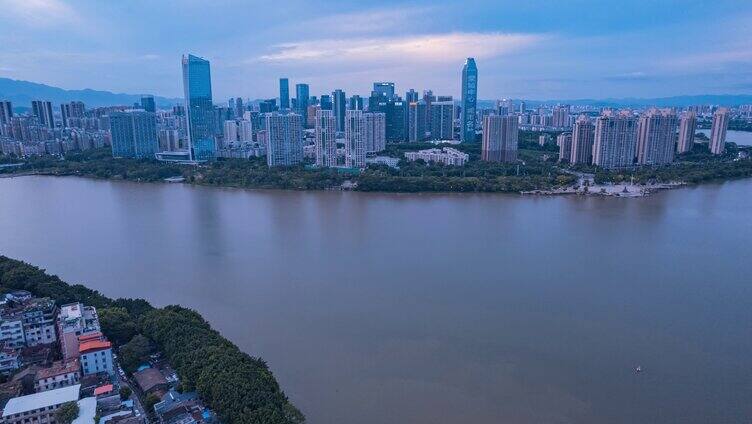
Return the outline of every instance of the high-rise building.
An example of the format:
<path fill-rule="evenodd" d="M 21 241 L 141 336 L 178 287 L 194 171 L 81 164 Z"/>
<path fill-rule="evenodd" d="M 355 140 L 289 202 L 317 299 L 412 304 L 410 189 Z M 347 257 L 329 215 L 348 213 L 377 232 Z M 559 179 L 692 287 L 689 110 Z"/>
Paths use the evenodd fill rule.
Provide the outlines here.
<path fill-rule="evenodd" d="M 10 124 L 13 114 L 12 103 L 6 100 L 4 101 L 0 101 L 0 125 Z"/>
<path fill-rule="evenodd" d="M 352 95 L 354 96 L 350 97 L 349 102 L 348 109 L 353 110 L 363 110 L 363 105 L 364 105 L 362 96 L 357 95 Z"/>
<path fill-rule="evenodd" d="M 236 120 L 226 120 L 224 123 L 224 136 L 223 140 L 224 144 L 224 147 L 228 147 L 230 144 L 235 145 L 238 140 L 238 126 Z"/>
<path fill-rule="evenodd" d="M 345 166 L 349 168 L 365 168 L 366 149 L 367 139 L 367 123 L 363 111 L 357 110 L 347 110 L 345 118 Z"/>
<path fill-rule="evenodd" d="M 431 121 L 431 139 L 436 140 L 452 140 L 454 135 L 453 129 L 454 121 L 453 117 L 454 109 L 453 103 L 451 102 L 436 102 L 432 103 L 430 109 Z"/>
<path fill-rule="evenodd" d="M 64 103 L 60 105 L 61 109 L 62 122 L 63 128 L 67 128 L 71 126 L 70 118 L 75 118 L 80 119 L 85 117 L 85 106 L 83 102 L 77 101 L 68 103 Z"/>
<path fill-rule="evenodd" d="M 518 138 L 518 120 L 516 116 L 510 115 L 486 115 L 483 120 L 482 149 L 482 160 L 486 161 L 501 162 L 513 162 L 517 160 Z"/>
<path fill-rule="evenodd" d="M 428 110 L 427 105 L 424 101 L 414 101 L 408 104 L 408 141 L 413 142 L 423 141 L 427 138 L 426 135 L 428 130 L 427 121 Z M 417 92 L 415 92 L 415 97 L 417 97 Z"/>
<path fill-rule="evenodd" d="M 364 113 L 365 122 L 366 152 L 369 153 L 374 153 L 383 151 L 386 147 L 386 117 L 384 113 Z"/>
<path fill-rule="evenodd" d="M 680 120 L 679 129 L 679 135 L 677 149 L 677 153 L 684 153 L 691 152 L 694 144 L 695 133 L 696 129 L 696 116 L 695 112 L 689 111 L 683 114 Z"/>
<path fill-rule="evenodd" d="M 306 124 L 308 116 L 309 97 L 309 84 L 296 84 L 296 107 L 297 113 L 301 115 L 302 119 L 302 124 Z"/>
<path fill-rule="evenodd" d="M 215 130 L 214 126 L 215 122 L 214 108 L 212 98 L 210 63 L 204 59 L 190 54 L 182 57 L 182 68 L 187 130 L 187 138 L 191 160 L 198 161 L 214 159 L 216 149 L 214 136 Z"/>
<path fill-rule="evenodd" d="M 345 117 L 345 111 L 347 108 L 347 100 L 345 92 L 337 88 L 332 94 L 333 102 L 333 108 L 334 114 L 337 124 L 336 129 L 339 133 L 344 131 Z"/>
<path fill-rule="evenodd" d="M 506 115 L 514 113 L 514 109 L 513 100 L 509 99 L 503 99 L 497 100 L 496 111 L 497 115 Z"/>
<path fill-rule="evenodd" d="M 369 112 L 379 112 L 385 114 L 386 128 L 386 140 L 390 142 L 402 142 L 407 141 L 407 104 L 401 100 L 385 100 L 387 98 L 376 93 L 376 98 L 373 93 L 369 101 Z M 373 102 L 376 99 L 381 100 Z"/>
<path fill-rule="evenodd" d="M 573 138 L 571 133 L 562 133 L 557 136 L 557 144 L 559 147 L 559 162 L 571 162 L 572 146 L 572 142 Z"/>
<path fill-rule="evenodd" d="M 34 100 L 32 103 L 32 112 L 34 116 L 38 119 L 40 125 L 46 127 L 53 129 L 55 126 L 54 121 L 54 117 L 52 108 L 52 104 L 50 101 L 38 100 Z"/>
<path fill-rule="evenodd" d="M 334 106 L 332 100 L 332 96 L 324 94 L 325 95 L 321 95 L 320 101 L 319 104 L 322 110 L 333 110 Z"/>
<path fill-rule="evenodd" d="M 712 122 L 710 142 L 709 146 L 712 154 L 718 155 L 723 153 L 725 146 L 726 136 L 729 120 L 729 110 L 726 108 L 718 108 L 714 113 Z"/>
<path fill-rule="evenodd" d="M 288 78 L 279 78 L 280 102 L 280 109 L 283 110 L 290 109 L 289 85 L 289 81 Z"/>
<path fill-rule="evenodd" d="M 395 95 L 395 84 L 392 82 L 373 82 L 373 92 L 380 96 L 384 97 L 388 100 L 394 99 Z"/>
<path fill-rule="evenodd" d="M 129 110 L 121 112 L 112 112 L 109 116 L 112 150 L 113 157 L 134 158 L 153 158 L 155 153 L 157 153 L 159 144 L 157 135 L 155 114 L 141 110 Z"/>
<path fill-rule="evenodd" d="M 242 143 L 247 142 L 252 142 L 253 140 L 252 136 L 253 132 L 253 128 L 252 121 L 248 119 L 249 120 L 245 119 L 237 121 L 238 133 L 238 141 Z"/>
<path fill-rule="evenodd" d="M 460 139 L 463 142 L 475 142 L 476 124 L 477 87 L 477 82 L 478 72 L 474 58 L 467 58 L 462 71 L 462 85 L 461 89 L 462 103 L 462 109 Z"/>
<path fill-rule="evenodd" d="M 322 167 L 337 167 L 336 119 L 332 110 L 316 110 L 315 121 L 315 139 L 316 165 Z"/>
<path fill-rule="evenodd" d="M 237 97 L 235 101 L 235 116 L 239 118 L 242 118 L 244 114 L 245 110 L 243 99 L 241 97 Z"/>
<path fill-rule="evenodd" d="M 637 163 L 641 165 L 659 165 L 671 163 L 674 159 L 676 138 L 676 133 L 678 122 L 676 114 L 670 109 L 661 109 L 651 108 L 642 115 L 638 121 L 637 134 Z"/>
<path fill-rule="evenodd" d="M 575 164 L 592 164 L 592 154 L 594 139 L 595 127 L 588 117 L 582 114 L 575 122 L 573 126 L 571 152 L 570 159 L 570 163 Z"/>
<path fill-rule="evenodd" d="M 522 114 L 524 114 L 526 110 L 526 105 L 524 101 L 520 101 L 519 106 L 519 112 Z"/>
<path fill-rule="evenodd" d="M 143 95 L 140 102 L 141 106 L 145 111 L 154 113 L 155 111 L 156 113 L 156 108 L 154 96 L 150 95 Z"/>
<path fill-rule="evenodd" d="M 413 89 L 411 89 L 407 92 L 406 93 L 405 100 L 408 104 L 419 101 L 419 93 Z"/>
<path fill-rule="evenodd" d="M 596 119 L 593 149 L 593 164 L 608 169 L 625 168 L 633 165 L 636 151 L 637 129 L 637 120 L 630 111 L 624 111 L 616 112 L 609 110 Z"/>
<path fill-rule="evenodd" d="M 289 166 L 300 164 L 303 160 L 303 129 L 302 116 L 295 113 L 285 113 L 274 112 L 264 115 L 265 124 L 267 151 L 267 162 L 268 166 Z"/>
<path fill-rule="evenodd" d="M 554 107 L 552 114 L 552 127 L 563 128 L 568 127 L 569 125 L 570 105 L 562 105 Z"/>

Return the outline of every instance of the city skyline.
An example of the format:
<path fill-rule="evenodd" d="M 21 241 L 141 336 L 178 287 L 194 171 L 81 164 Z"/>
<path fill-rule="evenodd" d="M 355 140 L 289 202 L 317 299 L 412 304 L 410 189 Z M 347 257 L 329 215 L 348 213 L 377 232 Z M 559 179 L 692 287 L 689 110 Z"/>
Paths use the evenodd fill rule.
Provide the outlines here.
<path fill-rule="evenodd" d="M 0 10 L 0 21 L 8 30 L 0 39 L 7 48 L 0 56 L 0 76 L 43 83 L 68 89 L 85 88 L 180 97 L 179 70 L 173 59 L 188 50 L 212 62 L 215 97 L 276 98 L 280 76 L 289 78 L 291 84 L 308 83 L 311 93 L 328 93 L 338 87 L 348 93 L 366 94 L 372 81 L 396 81 L 398 92 L 430 88 L 458 98 L 461 92 L 457 77 L 465 57 L 475 57 L 483 69 L 478 89 L 480 99 L 509 97 L 533 99 L 631 97 L 652 97 L 701 94 L 739 94 L 752 90 L 752 47 L 749 42 L 752 7 L 735 1 L 718 2 L 710 8 L 703 2 L 665 2 L 649 7 L 647 2 L 622 7 L 582 1 L 564 4 L 545 2 L 503 4 L 504 14 L 487 13 L 491 2 L 472 5 L 418 2 L 406 4 L 386 1 L 380 8 L 364 8 L 339 1 L 318 5 L 295 1 L 264 7 L 264 15 L 248 19 L 259 8 L 229 1 L 208 10 L 195 1 L 174 4 L 66 2 L 60 0 L 4 1 Z M 188 31 L 198 18 L 203 19 L 203 31 Z M 62 29 L 67 29 L 67 37 L 50 37 Z M 114 32 L 122 35 L 116 40 L 106 35 Z"/>

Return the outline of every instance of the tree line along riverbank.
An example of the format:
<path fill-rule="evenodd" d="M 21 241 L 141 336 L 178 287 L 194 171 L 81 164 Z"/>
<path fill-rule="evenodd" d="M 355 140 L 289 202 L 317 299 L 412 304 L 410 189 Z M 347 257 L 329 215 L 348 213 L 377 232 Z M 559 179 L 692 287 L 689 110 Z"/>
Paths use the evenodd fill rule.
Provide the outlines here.
<path fill-rule="evenodd" d="M 140 358 L 130 358 L 144 339 L 155 345 L 178 373 L 184 390 L 196 391 L 206 405 L 217 412 L 221 422 L 233 424 L 259 423 L 282 424 L 298 424 L 306 422 L 304 416 L 287 398 L 264 360 L 246 354 L 210 326 L 200 314 L 192 310 L 175 305 L 156 309 L 143 299 L 111 299 L 80 284 L 71 285 L 37 267 L 0 255 L 0 291 L 26 290 L 39 297 L 49 297 L 59 305 L 78 301 L 97 308 L 103 333 L 115 344 L 125 365 Z"/>
<path fill-rule="evenodd" d="M 681 182 L 693 184 L 704 182 L 748 177 L 752 176 L 752 158 L 739 158 L 739 151 L 751 152 L 752 148 L 739 147 L 728 142 L 725 155 L 711 155 L 703 144 L 697 144 L 691 153 L 679 155 L 674 163 L 666 166 L 642 167 L 626 170 L 605 170 L 591 166 L 570 166 L 557 163 L 558 147 L 552 142 L 540 146 L 537 139 L 538 133 L 524 131 L 520 133 L 518 163 L 495 163 L 480 160 L 481 150 L 480 143 L 465 143 L 452 146 L 468 154 L 470 159 L 465 166 L 448 166 L 418 161 L 411 162 L 404 159 L 404 152 L 434 147 L 428 143 L 409 143 L 389 144 L 384 155 L 401 159 L 397 169 L 382 165 L 370 165 L 358 175 L 331 168 L 319 168 L 304 166 L 268 168 L 264 158 L 218 160 L 201 166 L 181 165 L 146 159 L 113 159 L 108 148 L 66 154 L 64 160 L 48 156 L 28 158 L 19 166 L 0 168 L 0 174 L 36 174 L 61 176 L 72 175 L 94 178 L 149 182 L 160 182 L 171 177 L 181 177 L 186 183 L 200 185 L 260 189 L 318 190 L 339 189 L 348 181 L 357 191 L 404 192 L 500 192 L 519 193 L 525 191 L 565 188 L 577 184 L 577 179 L 570 171 L 594 173 L 596 183 L 618 183 L 632 180 L 637 183 L 660 183 Z M 11 162 L 14 158 L 0 157 L 0 162 Z"/>

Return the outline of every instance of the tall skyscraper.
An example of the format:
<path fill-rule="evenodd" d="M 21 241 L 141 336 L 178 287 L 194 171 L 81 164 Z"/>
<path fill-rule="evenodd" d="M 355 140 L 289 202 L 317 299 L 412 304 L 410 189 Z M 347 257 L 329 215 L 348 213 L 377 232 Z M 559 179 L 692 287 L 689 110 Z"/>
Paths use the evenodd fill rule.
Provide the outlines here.
<path fill-rule="evenodd" d="M 477 82 L 478 72 L 474 58 L 467 58 L 462 71 L 462 85 L 461 89 L 462 103 L 461 129 L 460 133 L 462 142 L 475 142 L 476 117 L 477 93 Z"/>
<path fill-rule="evenodd" d="M 419 93 L 413 89 L 411 89 L 407 92 L 406 93 L 405 100 L 408 104 L 419 101 Z"/>
<path fill-rule="evenodd" d="M 367 125 L 365 116 L 363 111 L 357 110 L 347 110 L 345 118 L 345 166 L 349 168 L 365 168 L 366 149 L 367 139 Z"/>
<path fill-rule="evenodd" d="M 482 126 L 483 130 L 482 139 L 482 160 L 486 161 L 501 162 L 513 162 L 517 160 L 518 140 L 518 120 L 516 116 L 510 115 L 485 115 Z"/>
<path fill-rule="evenodd" d="M 279 78 L 280 102 L 280 109 L 283 110 L 290 109 L 289 85 L 289 81 L 288 78 Z"/>
<path fill-rule="evenodd" d="M 380 96 L 384 96 L 387 100 L 391 100 L 395 98 L 395 84 L 392 82 L 373 82 L 373 92 Z"/>
<path fill-rule="evenodd" d="M 637 163 L 641 165 L 659 165 L 671 163 L 674 159 L 676 138 L 676 133 L 678 122 L 676 114 L 671 109 L 660 109 L 652 108 L 644 113 L 638 120 L 637 153 Z"/>
<path fill-rule="evenodd" d="M 131 110 L 122 112 L 113 112 L 109 114 L 112 150 L 113 157 L 134 158 L 154 158 L 154 154 L 158 151 L 159 144 L 157 135 L 155 114 L 150 112 L 139 110 Z"/>
<path fill-rule="evenodd" d="M 319 104 L 321 109 L 324 110 L 333 110 L 334 107 L 332 99 L 332 96 L 324 94 L 325 95 L 321 95 Z"/>
<path fill-rule="evenodd" d="M 569 125 L 570 105 L 562 105 L 554 107 L 552 114 L 552 127 L 562 128 L 570 126 Z"/>
<path fill-rule="evenodd" d="M 725 146 L 726 136 L 729 120 L 729 110 L 726 108 L 718 108 L 714 113 L 712 122 L 710 142 L 709 146 L 712 154 L 718 155 L 723 153 Z"/>
<path fill-rule="evenodd" d="M 418 142 L 426 140 L 426 134 L 428 130 L 427 121 L 427 104 L 423 101 L 414 101 L 408 104 L 408 141 L 413 142 Z M 414 96 L 417 97 L 417 91 Z"/>
<path fill-rule="evenodd" d="M 268 166 L 290 166 L 300 164 L 303 160 L 303 129 L 302 116 L 294 113 L 285 113 L 273 112 L 265 115 L 265 128 L 267 140 L 267 162 Z"/>
<path fill-rule="evenodd" d="M 252 121 L 244 119 L 237 121 L 238 133 L 238 141 L 241 143 L 248 142 L 252 142 L 253 140 L 252 136 L 253 132 L 253 128 Z"/>
<path fill-rule="evenodd" d="M 307 123 L 308 114 L 307 110 L 309 105 L 309 84 L 296 84 L 296 105 L 297 113 L 301 115 L 302 119 L 302 125 Z"/>
<path fill-rule="evenodd" d="M 214 126 L 215 120 L 214 108 L 212 98 L 210 63 L 204 59 L 190 54 L 182 57 L 182 68 L 187 128 L 187 138 L 191 160 L 198 161 L 214 159 L 216 149 L 214 135 L 215 130 Z"/>
<path fill-rule="evenodd" d="M 235 116 L 239 118 L 242 118 L 244 114 L 245 110 L 243 99 L 241 97 L 237 97 L 235 101 Z"/>
<path fill-rule="evenodd" d="M 679 131 L 679 135 L 677 149 L 677 153 L 684 153 L 691 152 L 694 144 L 695 133 L 696 129 L 696 116 L 695 112 L 689 111 L 683 114 L 680 120 Z"/>
<path fill-rule="evenodd" d="M 10 124 L 13 114 L 12 103 L 6 100 L 4 101 L 0 101 L 0 125 Z"/>
<path fill-rule="evenodd" d="M 575 164 L 592 164 L 592 154 L 594 139 L 595 127 L 588 117 L 582 114 L 574 123 L 572 135 L 572 143 L 570 159 L 570 163 Z"/>
<path fill-rule="evenodd" d="M 333 102 L 333 109 L 335 118 L 337 123 L 336 130 L 339 132 L 343 132 L 345 123 L 345 112 L 347 108 L 347 100 L 345 92 L 337 88 L 332 94 Z"/>
<path fill-rule="evenodd" d="M 224 131 L 223 144 L 225 148 L 236 144 L 238 140 L 238 126 L 236 120 L 226 120 L 224 123 Z"/>
<path fill-rule="evenodd" d="M 364 106 L 363 99 L 361 96 L 357 95 L 352 95 L 354 96 L 350 97 L 349 102 L 348 109 L 353 110 L 363 110 Z"/>
<path fill-rule="evenodd" d="M 595 120 L 595 135 L 593 147 L 593 164 L 608 169 L 626 168 L 633 165 L 636 151 L 637 131 L 637 121 L 630 111 L 622 111 L 618 113 L 608 110 Z"/>
<path fill-rule="evenodd" d="M 52 106 L 51 101 L 35 100 L 32 103 L 32 111 L 33 115 L 37 117 L 40 125 L 53 129 L 55 128 Z"/>
<path fill-rule="evenodd" d="M 68 103 L 64 103 L 60 105 L 61 108 L 62 124 L 65 129 L 71 126 L 70 118 L 76 118 L 80 119 L 85 117 L 85 106 L 83 102 L 77 101 Z"/>
<path fill-rule="evenodd" d="M 154 113 L 155 111 L 156 113 L 156 108 L 154 96 L 150 95 L 145 95 L 141 97 L 141 106 L 145 111 Z"/>
<path fill-rule="evenodd" d="M 435 102 L 431 104 L 430 112 L 431 116 L 431 139 L 436 140 L 452 140 L 454 136 L 453 126 L 454 122 L 453 118 L 454 108 L 454 104 L 451 102 Z"/>
<path fill-rule="evenodd" d="M 337 167 L 336 119 L 332 110 L 317 110 L 315 118 L 315 137 L 316 165 L 322 167 Z"/>
<path fill-rule="evenodd" d="M 386 147 L 386 115 L 383 113 L 364 113 L 364 116 L 366 124 L 366 151 L 369 153 L 374 153 L 383 151 Z"/>
<path fill-rule="evenodd" d="M 562 133 L 557 136 L 557 144 L 559 147 L 559 162 L 571 162 L 572 146 L 572 142 L 573 138 L 571 133 Z"/>

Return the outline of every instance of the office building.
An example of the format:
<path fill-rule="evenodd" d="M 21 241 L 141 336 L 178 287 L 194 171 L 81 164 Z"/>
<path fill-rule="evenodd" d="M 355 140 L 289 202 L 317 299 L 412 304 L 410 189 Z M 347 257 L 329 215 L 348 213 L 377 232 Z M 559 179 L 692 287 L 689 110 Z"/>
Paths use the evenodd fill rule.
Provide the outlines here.
<path fill-rule="evenodd" d="M 573 126 L 572 137 L 572 143 L 570 159 L 570 163 L 575 164 L 592 164 L 592 154 L 594 139 L 595 127 L 588 117 L 582 114 L 575 122 Z"/>
<path fill-rule="evenodd" d="M 367 123 L 364 112 L 359 110 L 347 110 L 345 118 L 345 166 L 349 168 L 366 168 L 367 130 Z"/>
<path fill-rule="evenodd" d="M 204 161 L 213 159 L 216 151 L 215 140 L 215 125 L 214 107 L 212 101 L 212 95 L 210 65 L 209 61 L 190 54 L 182 58 L 183 83 L 187 126 L 187 137 L 190 159 L 194 161 Z"/>
<path fill-rule="evenodd" d="M 696 112 L 688 111 L 683 114 L 680 120 L 679 129 L 679 135 L 677 149 L 677 153 L 687 153 L 692 151 L 694 144 L 696 125 Z"/>
<path fill-rule="evenodd" d="M 712 154 L 718 155 L 723 153 L 725 146 L 726 136 L 729 120 L 729 110 L 726 108 L 719 108 L 714 112 L 711 130 L 711 134 L 709 147 Z"/>
<path fill-rule="evenodd" d="M 156 108 L 154 96 L 150 95 L 143 95 L 140 100 L 141 108 L 148 112 L 156 113 Z"/>
<path fill-rule="evenodd" d="M 395 97 L 395 84 L 392 82 L 373 82 L 373 93 L 375 93 L 380 97 L 384 97 L 388 100 L 393 100 Z"/>
<path fill-rule="evenodd" d="M 419 101 L 419 93 L 413 89 L 411 89 L 407 92 L 406 93 L 405 100 L 408 104 Z"/>
<path fill-rule="evenodd" d="M 345 112 L 347 108 L 347 100 L 345 92 L 337 88 L 332 94 L 333 102 L 333 109 L 335 118 L 337 123 L 336 130 L 339 132 L 343 132 L 345 123 Z"/>
<path fill-rule="evenodd" d="M 638 121 L 637 132 L 637 164 L 642 165 L 660 165 L 672 163 L 674 159 L 676 140 L 676 134 L 678 122 L 676 114 L 671 109 L 661 109 L 651 108 L 642 115 Z"/>
<path fill-rule="evenodd" d="M 69 103 L 64 103 L 60 105 L 61 109 L 62 123 L 63 128 L 68 128 L 72 126 L 71 118 L 80 120 L 86 117 L 85 113 L 86 111 L 84 103 L 79 101 L 74 101 Z"/>
<path fill-rule="evenodd" d="M 383 100 L 386 98 L 381 95 L 380 100 L 373 107 L 370 103 L 375 99 L 373 95 L 369 100 L 369 112 L 379 112 L 385 114 L 386 130 L 386 141 L 393 142 L 402 142 L 407 141 L 407 104 L 400 100 Z"/>
<path fill-rule="evenodd" d="M 333 111 L 329 110 L 317 110 L 315 117 L 315 137 L 316 165 L 322 167 L 337 167 L 337 160 L 336 118 Z"/>
<path fill-rule="evenodd" d="M 324 94 L 325 95 L 321 95 L 320 99 L 319 104 L 322 110 L 333 110 L 334 107 L 332 99 L 332 96 Z"/>
<path fill-rule="evenodd" d="M 268 166 L 291 166 L 299 164 L 303 161 L 303 129 L 302 116 L 294 113 L 285 113 L 273 112 L 264 115 L 264 129 L 266 132 L 267 156 L 267 162 Z"/>
<path fill-rule="evenodd" d="M 246 109 L 244 105 L 243 99 L 241 97 L 237 97 L 235 100 L 235 108 L 234 113 L 236 118 L 242 118 Z"/>
<path fill-rule="evenodd" d="M 593 149 L 593 164 L 608 169 L 615 169 L 633 166 L 636 152 L 637 136 L 637 120 L 630 111 L 624 111 L 616 112 L 608 110 L 596 119 Z"/>
<path fill-rule="evenodd" d="M 386 146 L 386 115 L 383 113 L 369 113 L 371 112 L 363 114 L 365 121 L 366 153 L 376 153 L 385 150 Z"/>
<path fill-rule="evenodd" d="M 159 145 L 157 135 L 155 114 L 141 110 L 129 110 L 122 112 L 114 112 L 109 115 L 112 150 L 112 156 L 118 158 L 154 158 L 154 154 L 157 153 Z"/>
<path fill-rule="evenodd" d="M 51 101 L 35 100 L 32 103 L 32 113 L 38 120 L 40 125 L 51 129 L 55 128 L 52 106 Z"/>
<path fill-rule="evenodd" d="M 363 110 L 364 105 L 362 96 L 357 95 L 353 95 L 349 100 L 349 102 L 348 109 L 353 110 Z"/>
<path fill-rule="evenodd" d="M 454 120 L 453 116 L 454 112 L 454 104 L 451 102 L 435 102 L 431 104 L 430 109 L 430 135 L 432 140 L 452 140 L 454 137 Z"/>
<path fill-rule="evenodd" d="M 461 98 L 462 103 L 460 140 L 463 142 L 475 142 L 476 126 L 477 83 L 478 72 L 474 58 L 468 58 L 463 67 L 462 74 Z"/>
<path fill-rule="evenodd" d="M 516 116 L 510 115 L 488 115 L 484 117 L 482 128 L 482 160 L 486 161 L 501 162 L 513 162 L 517 160 L 518 138 L 518 120 Z"/>
<path fill-rule="evenodd" d="M 280 101 L 280 109 L 283 110 L 290 109 L 289 85 L 289 81 L 288 78 L 279 78 L 279 87 L 280 95 L 279 93 Z"/>
<path fill-rule="evenodd" d="M 422 101 L 414 101 L 408 104 L 408 141 L 413 142 L 418 142 L 426 140 L 428 129 L 427 122 L 428 108 L 426 102 Z M 416 92 L 414 97 L 418 97 Z"/>
<path fill-rule="evenodd" d="M 562 133 L 557 136 L 557 145 L 559 148 L 559 162 L 571 162 L 572 146 L 572 140 L 573 138 L 571 133 Z"/>
<path fill-rule="evenodd" d="M 302 118 L 301 124 L 306 125 L 308 116 L 309 96 L 309 84 L 296 84 L 296 108 L 297 112 Z"/>
<path fill-rule="evenodd" d="M 514 113 L 514 108 L 512 99 L 502 99 L 497 101 L 496 110 L 497 115 L 506 115 Z"/>

